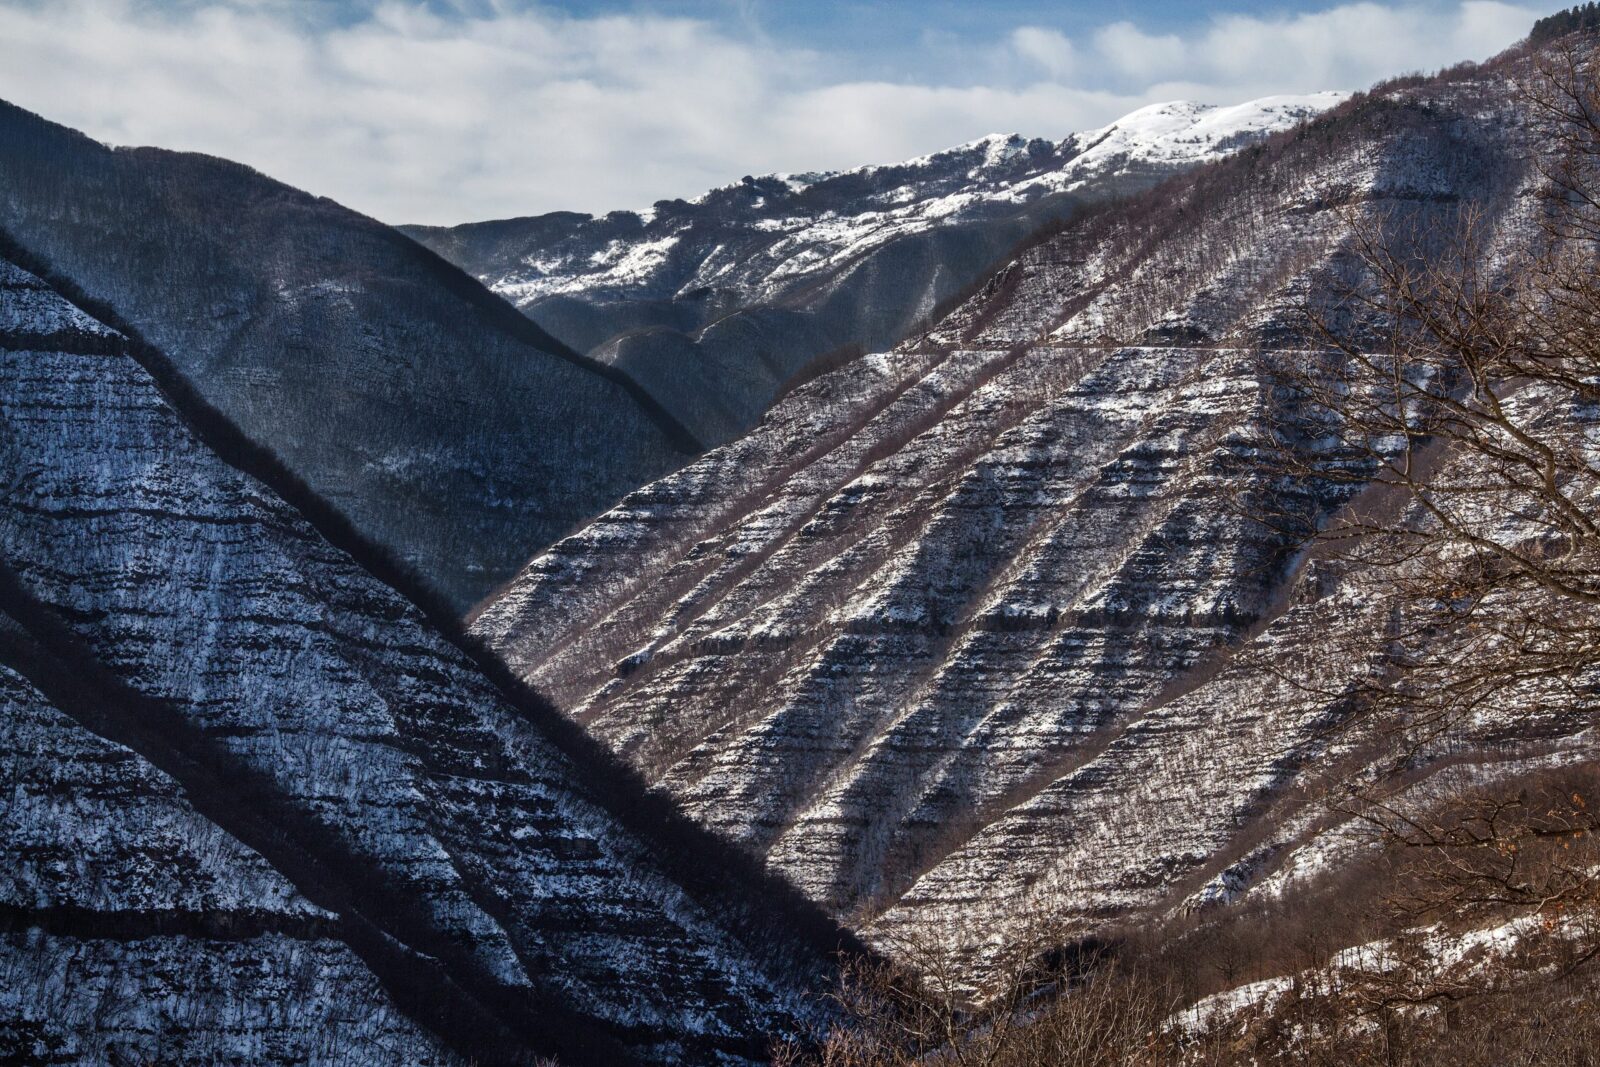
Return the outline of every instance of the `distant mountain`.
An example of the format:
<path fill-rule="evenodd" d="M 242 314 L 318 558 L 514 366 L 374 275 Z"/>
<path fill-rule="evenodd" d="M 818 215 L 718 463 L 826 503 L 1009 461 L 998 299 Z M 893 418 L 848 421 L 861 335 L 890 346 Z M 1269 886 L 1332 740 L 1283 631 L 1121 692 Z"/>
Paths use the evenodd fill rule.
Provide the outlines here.
<path fill-rule="evenodd" d="M 9 1063 L 494 1064 L 723 1064 L 764 1062 L 768 1041 L 822 1010 L 803 993 L 826 983 L 841 936 L 830 924 L 651 795 L 605 753 L 461 637 L 448 613 L 421 610 L 389 583 L 406 584 L 383 555 L 191 390 L 175 362 L 91 314 L 11 254 L 0 262 L 0 968 L 0 1061 Z M 78 268 L 109 285 L 131 267 L 94 271 Z M 105 255 L 130 255 L 131 246 L 105 239 Z M 193 335 L 213 338 L 208 312 Z"/>
<path fill-rule="evenodd" d="M 569 350 L 457 269 L 389 227 L 220 159 L 149 149 L 113 150 L 14 107 L 0 103 L 0 229 L 171 356 L 201 395 L 279 456 L 319 494 L 336 504 L 365 534 L 398 554 L 464 610 L 536 552 L 641 483 L 673 469 L 699 450 L 699 443 L 626 376 Z"/>
<path fill-rule="evenodd" d="M 899 164 L 838 172 L 751 177 L 693 200 L 662 201 L 644 212 L 620 211 L 597 217 L 567 212 L 446 228 L 402 227 L 510 300 L 562 341 L 628 373 L 708 445 L 724 442 L 751 428 L 784 388 L 851 351 L 884 349 L 931 325 L 941 311 L 1019 242 L 1047 223 L 1072 217 L 1086 206 L 1146 187 L 1182 168 L 1225 155 L 1334 105 L 1341 93 L 1272 97 L 1228 108 L 1174 102 L 1149 106 L 1106 127 L 1054 141 L 997 135 Z"/>
<path fill-rule="evenodd" d="M 1346 221 L 1351 211 L 1395 237 L 1448 233 L 1463 206 L 1480 212 L 1482 246 L 1492 258 L 1538 234 L 1530 120 L 1501 65 L 1403 81 L 1069 224 L 1026 250 L 926 332 L 798 386 L 753 431 L 635 494 L 534 561 L 475 619 L 474 632 L 708 825 L 758 855 L 869 936 L 916 932 L 980 958 L 1041 916 L 1093 933 L 1281 886 L 1361 848 L 1312 797 L 1331 755 L 1328 728 L 1351 713 L 1340 692 L 1383 668 L 1388 619 L 1357 575 L 1311 560 L 1229 503 L 1281 492 L 1236 452 L 1264 422 L 1293 427 L 1292 400 L 1260 382 L 1253 354 L 1318 346 L 1304 313 L 1309 301 L 1337 315 L 1335 296 L 1354 270 Z M 1505 769 L 1534 753 L 1585 751 L 1585 725 L 1553 707 L 1489 714 L 1450 738 L 1447 764 L 1479 759 Z M 1310 523 L 1335 513 L 1356 487 L 1333 483 L 1295 498 Z M 999 158 L 1016 146 L 992 141 L 972 153 Z M 1262 662 L 1321 683 L 1303 689 Z"/>

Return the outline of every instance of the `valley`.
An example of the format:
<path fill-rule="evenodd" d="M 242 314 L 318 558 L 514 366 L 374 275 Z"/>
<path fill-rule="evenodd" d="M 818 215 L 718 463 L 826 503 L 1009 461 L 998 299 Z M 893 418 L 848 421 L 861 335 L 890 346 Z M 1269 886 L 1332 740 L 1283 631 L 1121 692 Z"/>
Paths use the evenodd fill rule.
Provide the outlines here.
<path fill-rule="evenodd" d="M 1593 803 L 1600 590 L 1600 284 L 1600 93 L 1592 73 L 1600 16 L 1578 7 L 1493 58 L 1344 91 L 1275 95 L 1227 106 L 1170 100 L 1059 140 L 998 134 L 896 164 L 754 177 L 645 209 L 397 228 L 228 160 L 162 149 L 113 147 L 6 102 L 0 117 L 0 1062 L 852 1067 L 1104 1065 L 1588 1063 L 1600 946 L 1600 829 Z"/>

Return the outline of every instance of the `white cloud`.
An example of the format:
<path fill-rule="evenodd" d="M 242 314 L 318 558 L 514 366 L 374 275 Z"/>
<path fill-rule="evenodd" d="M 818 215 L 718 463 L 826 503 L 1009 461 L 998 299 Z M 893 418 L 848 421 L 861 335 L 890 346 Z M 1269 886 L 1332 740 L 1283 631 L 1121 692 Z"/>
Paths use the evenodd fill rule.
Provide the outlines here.
<path fill-rule="evenodd" d="M 1525 35 L 1539 12 L 1491 0 L 1466 0 L 1442 18 L 1434 9 L 1389 7 L 1374 3 L 1357 3 L 1290 18 L 1270 19 L 1231 17 L 1218 19 L 1191 51 L 1197 76 L 1219 83 L 1244 80 L 1281 82 L 1343 78 L 1349 88 L 1357 88 L 1386 76 L 1411 70 L 1430 70 L 1466 59 L 1482 59 Z"/>
<path fill-rule="evenodd" d="M 1076 49 L 1071 40 L 1055 29 L 1023 25 L 1012 32 L 1010 42 L 1017 56 L 1034 64 L 1052 79 L 1062 79 L 1072 75 L 1077 64 Z"/>
<path fill-rule="evenodd" d="M 1188 65 L 1188 48 L 1177 35 L 1148 35 L 1131 23 L 1124 21 L 1103 27 L 1094 35 L 1095 51 L 1117 73 L 1145 81 L 1166 77 Z"/>
<path fill-rule="evenodd" d="M 695 193 L 747 173 L 839 167 L 915 155 L 997 130 L 1053 137 L 1101 124 L 1153 100 L 1186 95 L 1224 103 L 1277 92 L 1359 87 L 1385 75 L 1486 56 L 1524 35 L 1538 9 L 1489 0 L 1420 7 L 1357 3 L 1281 18 L 1223 15 L 1183 39 L 1116 22 L 1076 41 L 1049 27 L 1021 27 L 971 47 L 984 84 L 949 84 L 948 64 L 931 64 L 926 85 L 859 79 L 846 62 L 703 21 L 634 15 L 574 19 L 541 9 L 494 3 L 448 18 L 392 0 L 345 24 L 318 24 L 298 5 L 252 0 L 213 0 L 163 7 L 131 0 L 0 0 L 0 96 L 113 143 L 154 144 L 227 156 L 390 221 L 450 222 L 558 209 L 604 210 Z"/>

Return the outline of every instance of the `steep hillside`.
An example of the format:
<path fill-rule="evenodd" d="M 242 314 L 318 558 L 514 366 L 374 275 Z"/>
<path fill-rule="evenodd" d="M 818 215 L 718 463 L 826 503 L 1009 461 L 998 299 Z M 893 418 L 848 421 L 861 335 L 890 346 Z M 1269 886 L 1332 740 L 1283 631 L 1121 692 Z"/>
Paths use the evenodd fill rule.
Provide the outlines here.
<path fill-rule="evenodd" d="M 905 163 L 840 172 L 750 177 L 691 201 L 661 201 L 645 212 L 617 211 L 602 217 L 565 213 L 444 228 L 410 227 L 406 231 L 471 272 L 567 343 L 629 373 L 709 445 L 724 442 L 751 428 L 788 383 L 840 348 L 884 349 L 930 324 L 936 310 L 957 296 L 1019 241 L 1047 222 L 1069 218 L 1087 204 L 1143 188 L 1184 167 L 1221 156 L 1333 105 L 1340 93 L 1272 98 L 1224 108 L 1178 102 L 1142 108 L 1108 127 L 1054 141 L 997 135 Z"/>
<path fill-rule="evenodd" d="M 131 750 L 85 729 L 12 667 L 33 667 L 20 626 L 6 618 L 0 626 L 0 763 L 10 795 L 0 818 L 0 846 L 5 854 L 0 967 L 9 977 L 0 993 L 0 1053 L 11 1062 L 227 1062 L 248 1051 L 264 1062 L 333 1062 L 341 1049 L 363 1047 L 372 1063 L 437 1064 L 460 1062 L 400 1011 L 360 958 L 339 938 L 336 914 L 313 905 L 262 857 L 195 811 L 177 782 Z"/>
<path fill-rule="evenodd" d="M 698 443 L 624 376 L 571 352 L 453 267 L 386 226 L 222 160 L 148 149 L 112 150 L 8 105 L 0 104 L 0 228 L 172 356 L 204 396 L 346 513 L 366 535 L 398 552 L 464 610 L 526 559 L 636 486 L 676 467 Z"/>
<path fill-rule="evenodd" d="M 34 272 L 0 260 L 0 849 L 0 1059 L 18 1062 L 347 1062 L 440 1063 L 519 1063 L 550 1054 L 569 1064 L 746 1062 L 813 1007 L 800 994 L 825 975 L 839 938 L 831 924 L 661 803 L 541 700 L 494 674 L 494 664 L 371 573 L 394 569 L 333 512 L 195 395 L 167 358 L 89 316 Z"/>
<path fill-rule="evenodd" d="M 1002 929 L 1045 915 L 1084 925 L 1236 896 L 1276 872 L 1287 878 L 1346 846 L 1308 841 L 1322 822 L 1305 786 L 1327 765 L 1327 727 L 1348 713 L 1340 687 L 1380 668 L 1385 617 L 1358 577 L 1305 558 L 1246 514 L 1278 485 L 1239 457 L 1253 429 L 1294 415 L 1257 377 L 1256 353 L 1316 345 L 1303 310 L 1349 277 L 1348 212 L 1402 241 L 1450 231 L 1466 204 L 1482 212 L 1489 254 L 1530 238 L 1529 128 L 1501 65 L 1360 96 L 1303 127 L 1085 218 L 1025 252 L 923 337 L 802 385 L 750 435 L 646 488 L 533 562 L 473 623 L 491 647 L 711 826 L 790 875 L 830 909 L 875 934 L 923 932 L 978 953 L 995 947 Z M 1343 483 L 1287 501 L 1305 522 L 1319 522 L 1344 505 L 1358 486 Z M 1558 747 L 1582 727 L 1552 714 L 1523 735 Z M 1455 742 L 1462 753 L 1489 752 L 1490 721 Z M 1320 692 L 1293 684 L 1295 670 L 1321 672 Z M 1515 738 L 1497 737 L 1495 760 L 1516 757 Z"/>

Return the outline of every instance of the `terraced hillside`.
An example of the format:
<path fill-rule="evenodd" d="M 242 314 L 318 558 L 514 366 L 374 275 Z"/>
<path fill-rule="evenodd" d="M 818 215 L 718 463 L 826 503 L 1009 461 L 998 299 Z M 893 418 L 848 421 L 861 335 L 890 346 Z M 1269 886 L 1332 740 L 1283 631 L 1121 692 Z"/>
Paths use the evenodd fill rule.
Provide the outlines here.
<path fill-rule="evenodd" d="M 923 329 L 1021 240 L 1047 223 L 1070 218 L 1087 206 L 1140 190 L 1179 170 L 1220 157 L 1334 105 L 1342 93 L 1271 97 L 1225 108 L 1179 101 L 1144 107 L 1101 129 L 1077 133 L 1058 141 L 998 134 L 902 163 L 835 172 L 749 177 L 689 201 L 663 201 L 642 212 L 618 211 L 599 217 L 567 212 L 449 227 L 405 227 L 406 231 L 474 275 L 564 341 L 634 378 L 707 444 L 720 444 L 752 428 L 785 388 L 850 351 L 885 349 Z"/>
<path fill-rule="evenodd" d="M 1257 374 L 1262 351 L 1286 357 L 1319 343 L 1306 311 L 1340 317 L 1334 297 L 1355 270 L 1347 239 L 1352 217 L 1399 240 L 1449 232 L 1470 204 L 1492 236 L 1484 255 L 1532 239 L 1528 123 L 1501 65 L 1400 84 L 1358 97 L 1300 128 L 1084 219 L 1027 251 L 924 336 L 798 387 L 750 435 L 647 487 L 535 560 L 475 618 L 474 629 L 524 678 L 541 687 L 708 825 L 789 875 L 836 914 L 874 935 L 926 932 L 980 954 L 1004 941 L 1003 930 L 1044 914 L 1092 929 L 1104 921 L 1231 897 L 1311 868 L 1333 848 L 1308 788 L 1329 758 L 1326 727 L 1344 714 L 1339 687 L 1378 669 L 1385 618 L 1360 577 L 1308 558 L 1250 517 L 1251 505 L 1283 490 L 1240 455 L 1264 420 L 1293 417 Z M 1330 485 L 1289 502 L 1309 522 L 1334 514 L 1358 487 Z M 1560 718 L 1524 727 L 1540 746 L 1586 743 Z M 1314 694 L 1288 681 L 1290 664 L 1330 682 Z M 1489 752 L 1487 724 L 1461 750 Z"/>
<path fill-rule="evenodd" d="M 456 633 L 442 605 L 421 609 L 386 583 L 404 576 L 334 512 L 194 394 L 166 357 L 89 315 L 34 271 L 0 261 L 0 822 L 0 1058 L 16 1061 L 330 1063 L 472 1063 L 735 1063 L 761 1060 L 768 1040 L 818 1008 L 801 994 L 825 978 L 840 937 L 830 924 L 654 799 L 546 704 L 508 681 Z"/>

